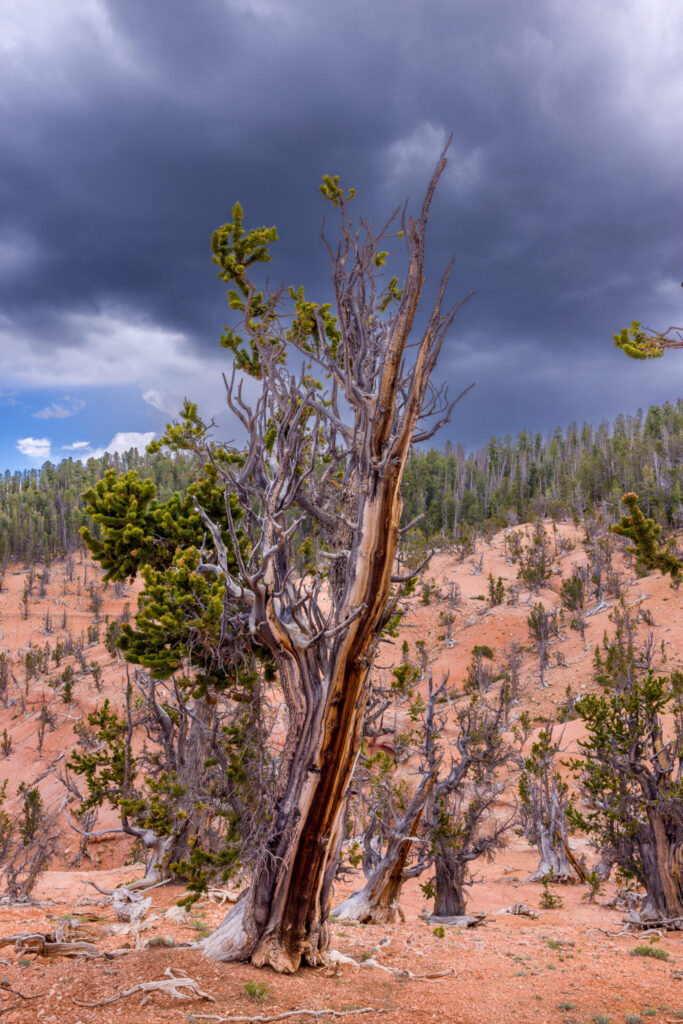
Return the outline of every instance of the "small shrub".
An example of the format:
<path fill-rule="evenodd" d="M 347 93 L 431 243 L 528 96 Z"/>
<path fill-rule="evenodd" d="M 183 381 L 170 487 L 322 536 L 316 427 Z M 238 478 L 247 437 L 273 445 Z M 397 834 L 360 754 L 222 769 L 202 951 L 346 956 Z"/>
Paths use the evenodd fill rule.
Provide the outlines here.
<path fill-rule="evenodd" d="M 263 1002 L 266 1000 L 269 990 L 269 986 L 261 982 L 254 981 L 250 981 L 245 984 L 244 988 L 247 995 L 252 999 L 259 1002 Z"/>
<path fill-rule="evenodd" d="M 208 937 L 211 933 L 212 930 L 206 922 L 206 921 L 200 918 L 196 917 L 189 924 L 200 934 L 204 937 Z"/>
<path fill-rule="evenodd" d="M 603 880 L 599 876 L 595 870 L 591 870 L 586 873 L 586 883 L 588 886 L 588 892 L 582 897 L 590 903 L 594 902 L 597 897 L 602 894 L 603 888 Z"/>
<path fill-rule="evenodd" d="M 438 938 L 445 938 L 445 930 L 444 926 L 439 926 L 433 929 L 433 934 Z"/>
<path fill-rule="evenodd" d="M 6 729 L 4 729 L 3 732 L 1 744 L 1 751 L 3 757 L 9 757 L 12 752 L 12 739 L 9 735 Z"/>
<path fill-rule="evenodd" d="M 542 881 L 543 889 L 539 902 L 541 909 L 557 909 L 563 906 L 563 898 L 557 893 L 553 892 L 550 887 L 553 880 L 553 871 L 544 877 Z"/>
<path fill-rule="evenodd" d="M 638 945 L 631 951 L 631 955 L 645 957 L 653 958 L 658 960 L 667 961 L 670 959 L 670 953 L 665 949 L 650 945 Z"/>
<path fill-rule="evenodd" d="M 562 1002 L 558 1005 L 558 1009 L 563 1012 L 570 1012 L 578 1009 L 578 1006 L 569 1002 Z"/>
<path fill-rule="evenodd" d="M 496 581 L 491 573 L 489 574 L 488 581 L 488 602 L 490 607 L 501 605 L 505 597 L 505 587 L 503 579 L 500 576 Z"/>

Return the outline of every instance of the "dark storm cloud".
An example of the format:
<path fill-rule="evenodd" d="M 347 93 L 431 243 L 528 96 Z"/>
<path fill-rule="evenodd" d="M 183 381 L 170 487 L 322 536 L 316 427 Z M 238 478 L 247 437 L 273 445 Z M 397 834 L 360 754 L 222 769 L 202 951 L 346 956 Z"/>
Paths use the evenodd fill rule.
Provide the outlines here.
<path fill-rule="evenodd" d="M 272 272 L 324 292 L 328 273 L 318 235 L 321 207 L 316 187 L 322 173 L 336 170 L 359 189 L 362 206 L 379 219 L 408 193 L 417 199 L 445 135 L 454 132 L 451 165 L 437 197 L 430 237 L 433 277 L 454 248 L 458 253 L 454 290 L 478 292 L 462 314 L 442 366 L 455 382 L 470 373 L 480 381 L 470 418 L 460 411 L 454 431 L 478 439 L 491 432 L 604 415 L 670 394 L 661 367 L 633 369 L 609 351 L 611 333 L 634 316 L 666 326 L 682 303 L 673 289 L 683 267 L 680 19 L 663 0 L 625 5 L 546 2 L 349 2 L 337 5 L 279 0 L 130 2 L 49 4 L 44 0 L 15 15 L 1 71 L 0 302 L 6 322 L 37 347 L 82 343 L 68 316 L 113 308 L 188 337 L 198 351 L 212 349 L 226 309 L 208 257 L 208 237 L 239 197 L 252 221 L 277 224 L 282 238 Z M 612 376 L 608 397 L 600 375 Z"/>

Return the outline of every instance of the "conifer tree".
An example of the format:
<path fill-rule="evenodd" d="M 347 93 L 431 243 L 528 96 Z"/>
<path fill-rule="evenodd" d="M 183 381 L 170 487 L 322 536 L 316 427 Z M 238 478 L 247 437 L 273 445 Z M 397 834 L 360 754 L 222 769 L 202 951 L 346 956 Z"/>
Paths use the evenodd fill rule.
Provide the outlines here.
<path fill-rule="evenodd" d="M 586 695 L 577 702 L 576 709 L 586 726 L 587 738 L 579 742 L 580 756 L 571 761 L 582 789 L 587 810 L 574 809 L 572 816 L 575 823 L 590 835 L 627 878 L 633 878 L 646 888 L 647 898 L 636 920 L 645 925 L 657 925 L 677 929 L 683 928 L 683 885 L 681 871 L 683 860 L 683 803 L 681 799 L 681 780 L 683 776 L 683 719 L 682 708 L 683 678 L 679 672 L 668 678 L 649 672 L 641 678 L 633 678 L 625 690 Z M 665 716 L 672 713 L 672 729 L 665 731 Z"/>
<path fill-rule="evenodd" d="M 621 517 L 620 522 L 612 527 L 612 532 L 630 539 L 633 543 L 626 549 L 636 556 L 638 564 L 647 570 L 655 570 L 670 576 L 673 584 L 679 586 L 683 564 L 676 554 L 673 541 L 663 547 L 659 543 L 663 528 L 652 519 L 644 516 L 638 502 L 638 496 L 631 492 L 623 495 L 622 501 L 629 511 Z"/>
<path fill-rule="evenodd" d="M 280 762 L 270 836 L 248 893 L 205 944 L 206 955 L 225 960 L 244 959 L 282 971 L 295 971 L 303 960 L 313 965 L 325 960 L 331 888 L 343 835 L 345 797 L 359 752 L 376 648 L 395 615 L 407 576 L 394 576 L 401 515 L 401 479 L 413 442 L 430 438 L 448 418 L 454 403 L 429 383 L 439 352 L 460 305 L 443 307 L 451 266 L 446 269 L 417 340 L 408 348 L 425 282 L 424 258 L 427 221 L 436 185 L 446 163 L 441 157 L 417 218 L 402 215 L 400 231 L 392 233 L 395 216 L 377 232 L 365 217 L 354 223 L 348 211 L 352 193 L 344 193 L 336 177 L 323 179 L 322 194 L 341 214 L 341 241 L 329 247 L 337 312 L 307 299 L 302 288 L 260 289 L 253 276 L 258 264 L 268 262 L 276 229 L 245 230 L 240 204 L 233 208 L 233 220 L 214 233 L 212 247 L 220 279 L 228 285 L 228 300 L 240 323 L 225 330 L 221 343 L 233 353 L 233 372 L 227 386 L 228 404 L 248 436 L 246 452 L 232 452 L 212 440 L 195 407 L 188 405 L 180 422 L 169 427 L 164 442 L 214 465 L 226 495 L 220 510 L 205 507 L 198 493 L 193 501 L 211 543 L 201 551 L 196 571 L 224 585 L 223 627 L 266 649 L 274 662 L 287 709 L 287 733 Z M 405 281 L 383 276 L 393 238 L 405 243 L 408 259 Z M 314 535 L 317 562 L 301 575 L 301 546 Z M 241 382 L 245 373 L 259 382 L 251 404 Z"/>
<path fill-rule="evenodd" d="M 70 766 L 86 778 L 89 794 L 81 809 L 82 813 L 107 801 L 120 810 L 122 830 L 140 840 L 147 850 L 146 883 L 177 875 L 190 879 L 190 889 L 198 890 L 214 873 L 247 866 L 258 857 L 272 778 L 272 765 L 264 740 L 267 730 L 262 683 L 273 674 L 265 653 L 225 616 L 225 588 L 222 575 L 199 572 L 200 550 L 206 531 L 194 504 L 198 499 L 228 536 L 224 495 L 213 466 L 207 465 L 185 491 L 159 503 L 152 480 L 141 480 L 134 469 L 118 476 L 112 469 L 85 495 L 86 509 L 99 529 L 100 537 L 84 526 L 83 541 L 105 571 L 104 580 L 121 581 L 141 573 L 144 583 L 134 624 L 117 624 L 109 639 L 113 650 L 120 649 L 128 661 L 143 667 L 127 691 L 127 717 L 123 719 L 105 705 L 89 717 L 98 739 L 97 750 L 74 751 Z M 156 741 L 154 751 L 133 756 L 134 727 Z M 232 522 L 239 522 L 241 511 L 235 505 Z M 131 713 L 132 698 L 140 709 Z"/>

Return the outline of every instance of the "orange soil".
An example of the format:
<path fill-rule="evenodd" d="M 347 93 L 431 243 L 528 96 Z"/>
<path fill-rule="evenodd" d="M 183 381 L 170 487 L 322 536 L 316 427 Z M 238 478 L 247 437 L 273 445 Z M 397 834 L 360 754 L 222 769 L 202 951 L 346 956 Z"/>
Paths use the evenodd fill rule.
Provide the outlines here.
<path fill-rule="evenodd" d="M 537 921 L 496 913 L 518 901 L 538 909 L 541 885 L 522 881 L 537 866 L 536 852 L 515 835 L 493 863 L 474 866 L 478 882 L 470 891 L 469 910 L 489 913 L 485 925 L 467 931 L 448 927 L 440 938 L 423 918 L 427 906 L 416 881 L 406 885 L 402 901 L 406 922 L 387 927 L 334 924 L 332 947 L 359 960 L 387 936 L 391 940 L 373 955 L 382 964 L 425 974 L 447 969 L 456 972 L 435 981 L 406 980 L 371 968 L 343 966 L 336 972 L 306 969 L 289 978 L 248 967 L 207 962 L 196 949 L 140 948 L 119 959 L 77 962 L 20 956 L 11 945 L 2 949 L 4 976 L 0 983 L 0 1013 L 12 1021 L 96 1024 L 112 1020 L 132 1024 L 199 1019 L 199 1015 L 266 1017 L 297 1008 L 347 1010 L 371 1005 L 378 1014 L 347 1016 L 353 1021 L 488 1023 L 492 1021 L 591 1023 L 595 1018 L 615 1024 L 636 1013 L 643 1020 L 672 1021 L 683 1006 L 683 957 L 677 933 L 653 939 L 671 955 L 668 961 L 630 955 L 634 948 L 652 939 L 621 934 L 623 913 L 603 906 L 615 891 L 610 883 L 596 905 L 587 903 L 582 885 L 561 887 L 562 908 L 540 911 Z M 10 684 L 10 706 L 0 706 L 0 725 L 12 738 L 12 755 L 0 760 L 0 780 L 7 776 L 12 794 L 20 781 L 32 782 L 74 746 L 73 725 L 107 697 L 121 704 L 125 666 L 111 659 L 101 642 L 88 650 L 88 659 L 103 665 L 102 693 L 96 693 L 91 675 L 76 676 L 73 705 L 65 706 L 44 678 L 33 680 L 25 694 L 23 660 L 28 644 L 55 646 L 64 606 L 75 637 L 93 621 L 82 577 L 99 578 L 97 570 L 88 562 L 76 565 L 73 584 L 66 584 L 63 565 L 55 565 L 45 599 L 32 598 L 26 621 L 20 605 L 27 574 L 9 570 L 0 597 L 0 651 L 11 651 L 18 686 Z M 517 570 L 505 562 L 502 534 L 477 549 L 484 557 L 481 575 L 472 575 L 473 558 L 460 563 L 447 553 L 435 557 L 426 575 L 445 591 L 450 580 L 459 583 L 464 601 L 453 628 L 454 648 L 440 641 L 442 601 L 423 606 L 417 596 L 395 647 L 384 647 L 378 661 L 387 668 L 398 660 L 401 641 L 425 640 L 436 680 L 446 670 L 453 685 L 460 687 L 474 644 L 489 644 L 498 655 L 511 639 L 528 646 L 526 592 L 522 590 L 518 607 L 503 605 L 490 610 L 476 596 L 486 592 L 488 573 L 515 583 Z M 141 875 L 141 866 L 122 867 L 131 847 L 127 839 L 93 841 L 80 870 L 67 868 L 78 846 L 78 837 L 65 826 L 63 860 L 42 876 L 34 893 L 39 906 L 0 906 L 0 936 L 16 932 L 53 930 L 67 915 L 87 917 L 99 950 L 113 950 L 136 941 L 134 936 L 98 936 L 100 926 L 114 921 L 113 911 L 84 880 L 89 877 L 105 887 Z M 611 626 L 608 610 L 587 619 L 588 652 L 577 634 L 565 628 L 560 646 L 567 664 L 547 671 L 547 690 L 538 690 L 535 655 L 524 654 L 522 700 L 512 717 L 525 707 L 540 722 L 564 699 L 567 683 L 576 694 L 591 688 L 591 659 L 596 645 Z M 654 574 L 638 581 L 622 562 L 627 603 L 643 601 L 656 622 L 657 646 L 664 640 L 667 661 L 656 665 L 669 671 L 683 660 L 679 602 L 666 580 Z M 184 970 L 217 999 L 217 1004 L 152 995 L 142 1008 L 140 993 L 101 1008 L 79 1008 L 71 999 L 95 1000 L 145 981 L 160 979 L 168 965 Z M 140 944 L 167 936 L 179 942 L 196 942 L 202 927 L 218 924 L 225 911 L 207 900 L 194 909 L 194 924 L 178 925 L 161 916 L 181 896 L 182 889 L 167 887 L 153 891 L 155 918 L 137 939 Z M 63 757 L 39 785 L 47 805 L 55 807 L 64 799 L 57 776 Z M 56 713 L 56 729 L 46 732 L 42 757 L 37 754 L 38 715 L 44 701 Z M 134 611 L 135 588 L 118 600 L 109 586 L 102 615 L 118 616 L 127 600 Z M 557 560 L 563 577 L 585 558 L 579 542 L 573 551 Z M 244 989 L 249 981 L 269 986 L 263 1003 L 251 998 Z M 555 605 L 561 575 L 537 599 Z M 580 722 L 568 724 L 563 741 L 571 747 L 580 736 Z M 597 856 L 580 836 L 571 845 L 592 863 Z M 577 542 L 581 535 L 573 526 L 561 525 L 559 533 Z M 55 629 L 44 636 L 45 611 L 49 608 Z M 98 829 L 116 823 L 114 814 L 101 814 Z M 41 995 L 29 1003 L 9 991 Z M 338 885 L 338 900 L 358 884 Z"/>

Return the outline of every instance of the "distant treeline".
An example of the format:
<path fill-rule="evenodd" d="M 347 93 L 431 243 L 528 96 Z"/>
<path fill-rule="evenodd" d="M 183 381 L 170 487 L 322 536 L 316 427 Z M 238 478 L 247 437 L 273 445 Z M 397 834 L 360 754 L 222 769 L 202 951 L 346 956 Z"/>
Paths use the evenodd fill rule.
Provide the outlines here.
<path fill-rule="evenodd" d="M 457 538 L 464 529 L 531 521 L 542 516 L 582 519 L 587 513 L 604 508 L 612 517 L 618 516 L 620 498 L 625 491 L 636 491 L 647 514 L 668 526 L 683 527 L 683 398 L 675 404 L 667 403 L 597 426 L 572 424 L 564 431 L 558 428 L 547 436 L 523 431 L 515 437 L 495 438 L 477 452 L 468 454 L 460 445 L 415 452 L 407 464 L 404 480 L 404 524 L 423 514 L 417 527 L 429 540 Z M 162 454 L 148 455 L 132 450 L 122 455 L 106 456 L 83 463 L 69 459 L 55 465 L 47 463 L 40 469 L 5 474 L 0 479 L 0 561 L 46 562 L 77 548 L 80 542 L 79 530 L 83 524 L 93 525 L 83 510 L 82 494 L 113 467 L 122 473 L 132 468 L 155 482 L 160 501 L 187 487 L 191 472 L 189 460 Z"/>
<path fill-rule="evenodd" d="M 558 519 L 579 518 L 597 510 L 606 510 L 609 516 L 618 516 L 620 498 L 626 491 L 634 491 L 640 496 L 642 509 L 664 525 L 683 527 L 683 399 L 650 408 L 647 414 L 621 415 L 611 424 L 570 426 L 564 431 L 559 428 L 546 436 L 523 431 L 515 437 L 492 438 L 488 445 L 470 455 L 460 446 L 414 453 L 408 462 L 404 479 L 404 524 L 424 513 L 417 527 L 428 539 L 457 537 L 465 527 L 481 527 L 488 522 L 501 526 L 547 516 Z"/>
<path fill-rule="evenodd" d="M 12 473 L 8 470 L 0 479 L 0 562 L 23 561 L 30 563 L 45 563 L 76 549 L 80 544 L 79 528 L 87 523 L 93 529 L 93 523 L 83 510 L 82 493 L 103 477 L 107 469 L 114 468 L 121 473 L 135 468 L 143 478 L 149 477 L 155 482 L 160 500 L 166 500 L 173 492 L 185 489 L 189 480 L 189 463 L 186 459 L 170 457 L 164 454 L 146 455 L 133 449 L 125 454 L 92 458 L 84 463 L 69 458 L 56 465 L 47 462 L 41 468 Z"/>

